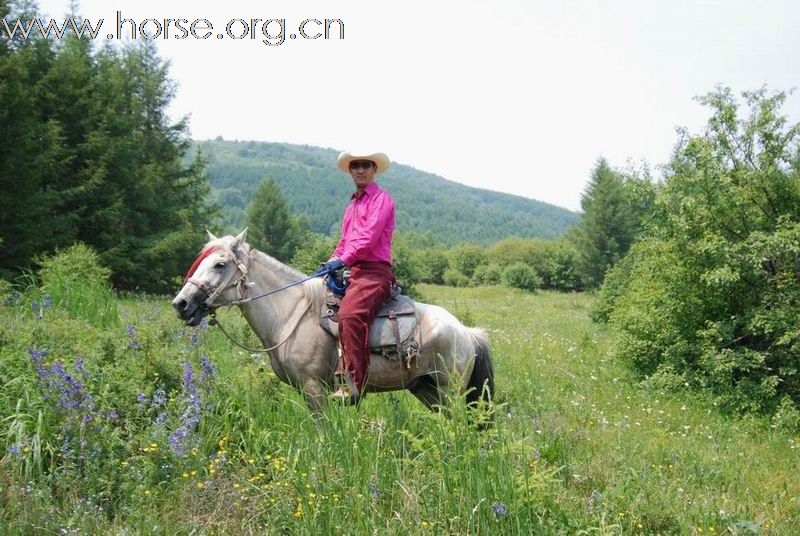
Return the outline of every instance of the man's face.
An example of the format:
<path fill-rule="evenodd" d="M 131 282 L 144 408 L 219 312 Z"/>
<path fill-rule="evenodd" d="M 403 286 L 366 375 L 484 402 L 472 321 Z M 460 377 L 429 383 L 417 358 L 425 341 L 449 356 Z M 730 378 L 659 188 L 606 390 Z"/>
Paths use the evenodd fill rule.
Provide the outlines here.
<path fill-rule="evenodd" d="M 353 160 L 348 167 L 352 178 L 357 189 L 363 189 L 373 181 L 376 173 L 376 166 L 373 162 L 365 160 Z"/>

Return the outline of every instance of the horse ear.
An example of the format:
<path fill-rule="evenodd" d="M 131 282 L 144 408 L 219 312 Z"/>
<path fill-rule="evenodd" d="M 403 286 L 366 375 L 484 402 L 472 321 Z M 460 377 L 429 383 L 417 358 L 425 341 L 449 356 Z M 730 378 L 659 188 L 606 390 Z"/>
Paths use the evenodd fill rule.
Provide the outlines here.
<path fill-rule="evenodd" d="M 249 228 L 245 227 L 244 230 L 235 237 L 231 245 L 232 249 L 237 249 L 243 242 L 244 244 L 246 234 L 248 229 Z"/>
<path fill-rule="evenodd" d="M 210 241 L 218 240 L 218 236 L 217 238 L 210 230 L 206 229 L 206 232 Z"/>

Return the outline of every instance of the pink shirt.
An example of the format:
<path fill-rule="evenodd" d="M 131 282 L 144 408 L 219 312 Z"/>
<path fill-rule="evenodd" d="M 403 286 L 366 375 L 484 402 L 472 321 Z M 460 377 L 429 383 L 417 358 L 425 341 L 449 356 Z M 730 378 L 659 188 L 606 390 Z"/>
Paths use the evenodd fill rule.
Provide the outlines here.
<path fill-rule="evenodd" d="M 358 196 L 358 192 L 354 192 L 344 214 L 341 233 L 342 237 L 334 251 L 333 256 L 340 258 L 347 266 L 359 261 L 378 261 L 392 264 L 391 246 L 393 233 L 395 226 L 395 207 L 393 199 L 389 193 L 379 187 L 377 183 L 372 182 Z"/>

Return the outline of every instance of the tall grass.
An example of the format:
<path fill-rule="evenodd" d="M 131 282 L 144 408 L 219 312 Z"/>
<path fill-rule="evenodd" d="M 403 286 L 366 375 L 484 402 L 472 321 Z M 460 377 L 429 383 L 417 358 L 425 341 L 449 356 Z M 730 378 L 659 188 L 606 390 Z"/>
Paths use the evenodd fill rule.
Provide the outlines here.
<path fill-rule="evenodd" d="M 359 409 L 330 406 L 319 423 L 313 420 L 301 396 L 277 380 L 264 357 L 236 350 L 213 327 L 184 328 L 164 302 L 129 299 L 118 304 L 122 328 L 91 326 L 62 311 L 37 320 L 21 305 L 0 307 L 0 449 L 0 525 L 5 533 L 57 532 L 174 534 L 604 534 L 793 534 L 800 521 L 799 440 L 772 428 L 769 421 L 733 419 L 720 414 L 711 402 L 677 391 L 662 391 L 634 382 L 613 356 L 611 335 L 588 320 L 591 296 L 480 288 L 462 289 L 423 286 L 424 296 L 489 329 L 496 369 L 495 425 L 484 432 L 472 427 L 463 399 L 453 399 L 450 416 L 429 412 L 408 393 L 370 394 Z M 70 419 L 41 383 L 29 354 L 32 347 L 47 352 L 44 367 L 62 361 L 63 369 L 80 377 L 95 406 L 82 444 L 64 441 Z M 203 414 L 185 456 L 174 453 L 170 440 L 185 414 L 193 392 Z M 225 311 L 223 321 L 243 337 L 252 337 L 237 311 Z M 203 376 L 206 356 L 215 369 Z M 187 386 L 187 362 L 194 371 Z"/>
<path fill-rule="evenodd" d="M 39 274 L 41 281 L 41 290 L 33 296 L 40 298 L 39 305 L 43 306 L 51 299 L 52 304 L 65 310 L 74 317 L 83 319 L 99 327 L 118 327 L 120 324 L 116 301 L 109 283 L 110 270 L 101 265 L 95 252 L 84 244 L 78 243 L 49 257 L 40 260 L 41 267 Z"/>

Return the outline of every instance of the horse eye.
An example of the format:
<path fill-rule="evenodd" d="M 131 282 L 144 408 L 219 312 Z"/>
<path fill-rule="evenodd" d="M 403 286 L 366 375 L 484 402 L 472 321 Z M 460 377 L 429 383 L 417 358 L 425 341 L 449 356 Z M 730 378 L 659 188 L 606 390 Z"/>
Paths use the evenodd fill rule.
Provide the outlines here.
<path fill-rule="evenodd" d="M 224 261 L 220 261 L 215 264 L 215 268 L 223 268 L 227 265 L 226 264 Z"/>

